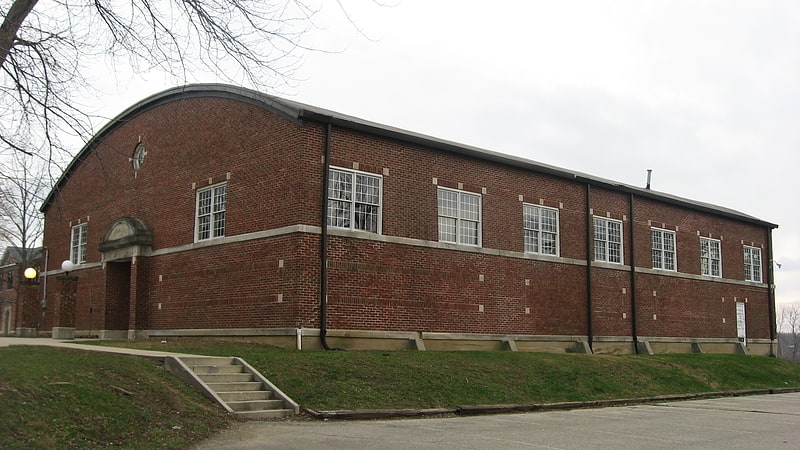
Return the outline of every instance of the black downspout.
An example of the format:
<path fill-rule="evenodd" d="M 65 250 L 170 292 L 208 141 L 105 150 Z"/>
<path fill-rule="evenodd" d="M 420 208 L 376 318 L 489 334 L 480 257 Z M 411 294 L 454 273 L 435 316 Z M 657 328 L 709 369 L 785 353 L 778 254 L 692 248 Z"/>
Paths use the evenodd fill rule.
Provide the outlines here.
<path fill-rule="evenodd" d="M 768 229 L 768 268 L 767 272 L 768 280 L 767 280 L 769 291 L 768 295 L 770 327 L 770 339 L 771 343 L 776 341 L 777 337 L 776 322 L 775 286 L 774 275 L 773 245 L 772 242 L 772 229 Z M 777 354 L 773 354 L 772 357 L 777 357 Z"/>
<path fill-rule="evenodd" d="M 635 353 L 639 355 L 638 338 L 638 328 L 636 302 L 636 291 L 635 254 L 634 223 L 634 196 L 631 192 L 630 197 L 629 208 L 630 238 L 629 236 L 630 265 L 630 275 L 631 291 L 630 295 L 631 313 L 631 329 Z"/>
<path fill-rule="evenodd" d="M 323 177 L 321 201 L 321 228 L 320 251 L 320 330 L 319 334 L 322 347 L 326 350 L 331 350 L 326 340 L 327 330 L 327 287 L 328 281 L 327 258 L 328 238 L 327 215 L 327 195 L 329 180 L 330 160 L 331 138 L 332 125 L 328 123 L 326 129 L 323 168 Z"/>
<path fill-rule="evenodd" d="M 591 212 L 591 186 L 588 182 L 586 186 L 586 272 L 587 306 L 587 335 L 589 348 L 593 350 L 593 335 L 592 292 L 592 282 L 591 253 L 593 238 L 593 221 Z"/>

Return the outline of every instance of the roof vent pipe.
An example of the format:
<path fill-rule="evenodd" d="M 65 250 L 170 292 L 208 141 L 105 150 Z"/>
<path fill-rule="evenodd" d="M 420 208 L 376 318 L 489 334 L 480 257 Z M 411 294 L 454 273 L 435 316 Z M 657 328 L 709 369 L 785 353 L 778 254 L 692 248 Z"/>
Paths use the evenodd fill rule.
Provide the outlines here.
<path fill-rule="evenodd" d="M 649 190 L 650 190 L 651 183 L 651 179 L 652 169 L 647 169 L 647 178 L 646 189 Z"/>

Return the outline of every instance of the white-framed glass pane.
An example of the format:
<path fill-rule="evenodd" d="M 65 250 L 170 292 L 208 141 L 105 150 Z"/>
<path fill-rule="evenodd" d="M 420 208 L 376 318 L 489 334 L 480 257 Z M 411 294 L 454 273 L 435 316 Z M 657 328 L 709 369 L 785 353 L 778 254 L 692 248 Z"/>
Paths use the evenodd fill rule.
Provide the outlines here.
<path fill-rule="evenodd" d="M 210 239 L 210 215 L 206 215 L 198 218 L 198 240 Z"/>
<path fill-rule="evenodd" d="M 701 274 L 704 275 L 716 277 L 721 277 L 721 246 L 720 241 L 706 238 L 700 238 L 701 269 Z"/>
<path fill-rule="evenodd" d="M 541 232 L 541 253 L 551 255 L 557 255 L 558 241 L 557 234 L 551 233 Z"/>
<path fill-rule="evenodd" d="M 439 216 L 458 218 L 458 193 L 455 191 L 444 190 L 440 189 L 438 192 L 438 206 Z"/>
<path fill-rule="evenodd" d="M 449 189 L 438 188 L 437 193 L 437 201 L 439 220 L 439 241 L 471 245 L 480 245 L 481 196 L 475 194 Z"/>
<path fill-rule="evenodd" d="M 603 218 L 595 217 L 593 221 L 594 229 L 594 240 L 595 260 L 622 264 L 622 223 L 618 221 Z"/>
<path fill-rule="evenodd" d="M 87 237 L 87 225 L 85 223 L 72 227 L 71 232 L 70 261 L 75 264 L 80 264 L 86 261 Z"/>
<path fill-rule="evenodd" d="M 538 240 L 539 233 L 534 230 L 524 229 L 525 249 L 526 252 L 535 253 L 539 253 L 539 238 Z"/>
<path fill-rule="evenodd" d="M 480 199 L 478 196 L 461 193 L 460 198 L 460 207 L 461 213 L 460 218 L 465 219 L 463 220 L 478 222 L 480 215 Z"/>
<path fill-rule="evenodd" d="M 328 213 L 327 215 L 328 225 L 336 227 L 350 228 L 351 203 L 346 201 L 328 200 Z"/>
<path fill-rule="evenodd" d="M 552 255 L 558 255 L 558 211 L 555 209 L 526 204 L 523 205 L 524 248 L 525 252 Z"/>
<path fill-rule="evenodd" d="M 450 242 L 455 243 L 457 238 L 456 227 L 457 219 L 446 217 L 440 216 L 438 221 L 439 225 L 439 240 L 445 242 Z"/>
<path fill-rule="evenodd" d="M 221 237 L 225 237 L 227 198 L 227 184 L 222 184 L 203 189 L 197 191 L 196 224 L 196 240 L 198 241 Z"/>
<path fill-rule="evenodd" d="M 745 281 L 760 282 L 762 281 L 761 270 L 761 252 L 759 248 L 751 247 L 744 247 L 744 259 Z"/>
<path fill-rule="evenodd" d="M 330 171 L 328 190 L 328 198 L 332 199 L 351 200 L 352 196 L 352 173 L 335 170 Z"/>
<path fill-rule="evenodd" d="M 465 244 L 474 245 L 478 245 L 478 223 L 476 222 L 465 220 L 460 220 L 459 225 L 460 243 Z"/>
<path fill-rule="evenodd" d="M 596 240 L 594 246 L 595 260 L 602 261 L 607 261 L 606 250 L 606 245 L 605 241 Z"/>
<path fill-rule="evenodd" d="M 653 268 L 674 271 L 675 269 L 675 233 L 670 231 L 657 229 L 651 229 L 652 264 Z"/>
<path fill-rule="evenodd" d="M 327 219 L 329 226 L 358 230 L 368 231 L 378 233 L 380 222 L 381 184 L 381 177 L 342 169 L 331 169 L 329 173 Z"/>

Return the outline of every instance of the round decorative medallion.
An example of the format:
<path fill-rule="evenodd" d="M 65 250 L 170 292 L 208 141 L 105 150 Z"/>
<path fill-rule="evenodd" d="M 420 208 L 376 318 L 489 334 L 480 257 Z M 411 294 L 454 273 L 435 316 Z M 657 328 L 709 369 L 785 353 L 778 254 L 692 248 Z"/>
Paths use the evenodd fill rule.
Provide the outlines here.
<path fill-rule="evenodd" d="M 133 155 L 131 159 L 134 171 L 138 171 L 140 169 L 144 161 L 145 157 L 147 153 L 145 150 L 144 144 L 140 143 L 136 146 Z"/>

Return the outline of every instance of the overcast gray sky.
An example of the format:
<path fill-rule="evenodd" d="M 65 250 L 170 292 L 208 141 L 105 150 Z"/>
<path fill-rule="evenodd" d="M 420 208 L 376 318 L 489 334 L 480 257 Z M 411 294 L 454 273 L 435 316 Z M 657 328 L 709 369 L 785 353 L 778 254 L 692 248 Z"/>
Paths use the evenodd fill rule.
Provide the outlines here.
<path fill-rule="evenodd" d="M 395 7 L 379 7 L 366 0 L 343 0 L 346 10 L 372 40 L 357 35 L 331 0 L 317 21 L 328 28 L 309 34 L 309 44 L 341 53 L 306 52 L 294 87 L 286 87 L 282 95 L 295 100 L 409 130 L 588 173 L 632 185 L 645 185 L 647 168 L 653 169 L 652 189 L 735 209 L 781 226 L 773 233 L 778 303 L 800 302 L 800 216 L 797 150 L 800 144 L 800 1 L 714 1 L 574 0 L 558 1 L 398 0 Z M 126 80 L 119 90 L 97 100 L 101 112 L 110 118 L 142 98 L 176 84 L 164 75 L 151 74 L 144 80 Z M 212 75 L 199 75 L 195 81 L 216 81 Z"/>

